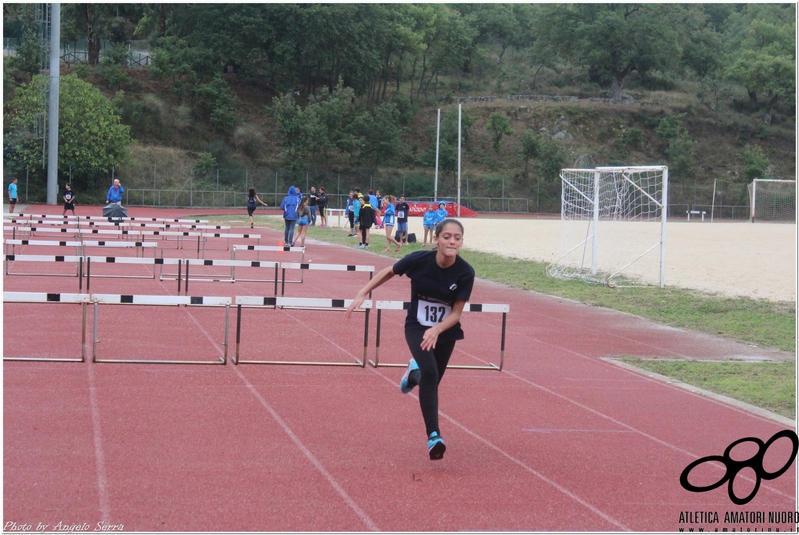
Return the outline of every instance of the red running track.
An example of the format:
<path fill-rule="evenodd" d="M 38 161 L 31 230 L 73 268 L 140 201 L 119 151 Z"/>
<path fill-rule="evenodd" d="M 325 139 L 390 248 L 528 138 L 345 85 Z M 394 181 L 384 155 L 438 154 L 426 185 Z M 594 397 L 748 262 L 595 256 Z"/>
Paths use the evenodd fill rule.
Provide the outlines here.
<path fill-rule="evenodd" d="M 744 507 L 732 504 L 725 486 L 706 493 L 688 493 L 678 481 L 684 467 L 703 456 L 720 455 L 733 441 L 746 437 L 767 438 L 790 426 L 614 365 L 603 358 L 621 355 L 716 359 L 729 357 L 786 358 L 792 357 L 648 322 L 639 318 L 479 280 L 471 302 L 510 304 L 504 371 L 449 370 L 441 386 L 441 428 L 448 447 L 444 460 L 429 462 L 417 396 L 399 393 L 400 368 L 239 365 L 211 366 L 36 362 L 4 362 L 4 525 L 87 527 L 122 525 L 126 531 L 674 531 L 684 528 L 796 529 L 795 523 L 768 523 L 768 512 L 796 511 L 796 464 L 781 477 L 762 483 L 754 499 Z M 220 309 L 121 306 L 107 305 L 100 310 L 101 354 L 110 358 L 215 358 L 223 353 Z M 346 321 L 339 312 L 251 309 L 242 312 L 241 357 L 336 361 L 360 359 L 363 354 L 363 316 Z M 5 304 L 4 309 L 4 352 L 73 357 L 79 350 L 80 312 L 78 306 Z M 499 315 L 464 314 L 467 339 L 457 345 L 452 364 L 486 364 L 499 359 Z M 305 273 L 303 284 L 287 284 L 286 296 L 351 298 L 367 280 L 366 274 Z M 379 269 L 391 263 L 387 257 L 309 241 L 305 258 L 314 262 L 372 265 Z M 92 280 L 93 292 L 177 294 L 174 282 L 113 278 Z M 409 356 L 402 335 L 402 312 L 383 315 L 380 362 L 404 362 Z M 74 292 L 75 278 L 4 276 L 5 290 Z M 191 282 L 190 295 L 272 295 L 271 284 Z M 789 441 L 782 439 L 766 452 L 764 467 L 773 473 L 790 457 Z M 376 292 L 375 299 L 407 300 L 408 281 L 397 277 Z M 724 474 L 719 464 L 698 469 L 691 482 L 706 485 Z M 764 520 L 723 524 L 725 512 L 763 512 Z M 744 470 L 735 480 L 735 493 L 743 497 L 754 487 L 754 471 Z M 751 443 L 735 449 L 738 460 L 752 455 Z M 255 229 L 276 245 L 281 233 Z M 374 357 L 374 320 L 371 316 L 369 357 Z M 234 349 L 235 314 L 231 314 L 231 353 Z M 212 251 L 213 258 L 230 258 L 228 251 Z"/>

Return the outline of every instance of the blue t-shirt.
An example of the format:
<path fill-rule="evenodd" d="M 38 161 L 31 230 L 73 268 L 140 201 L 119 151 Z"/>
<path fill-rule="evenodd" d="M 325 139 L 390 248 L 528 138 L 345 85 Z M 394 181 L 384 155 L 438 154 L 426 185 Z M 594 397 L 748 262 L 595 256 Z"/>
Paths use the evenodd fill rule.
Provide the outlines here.
<path fill-rule="evenodd" d="M 16 199 L 17 197 L 17 184 L 13 183 L 10 183 L 8 189 L 9 191 L 9 195 L 11 199 Z"/>

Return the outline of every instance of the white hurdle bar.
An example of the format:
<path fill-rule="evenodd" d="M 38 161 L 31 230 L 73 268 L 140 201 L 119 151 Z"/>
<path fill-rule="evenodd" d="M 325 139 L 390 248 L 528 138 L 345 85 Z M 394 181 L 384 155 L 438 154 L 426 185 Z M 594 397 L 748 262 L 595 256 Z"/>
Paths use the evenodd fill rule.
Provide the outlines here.
<path fill-rule="evenodd" d="M 256 246 L 260 246 L 261 234 L 233 234 L 229 233 L 201 233 L 201 237 L 203 238 L 203 256 L 206 249 L 205 244 L 208 238 L 226 238 L 226 244 L 225 251 L 230 250 L 230 239 L 256 239 Z"/>
<path fill-rule="evenodd" d="M 81 304 L 82 308 L 81 349 L 81 358 L 55 358 L 33 357 L 12 357 L 6 356 L 7 351 L 4 351 L 3 360 L 14 361 L 75 362 L 84 362 L 86 353 L 86 314 L 87 306 L 90 301 L 89 294 L 50 293 L 28 292 L 3 292 L 3 303 L 58 303 Z"/>
<path fill-rule="evenodd" d="M 110 264 L 128 264 L 149 265 L 153 266 L 153 276 L 123 275 L 94 275 L 95 278 L 138 278 L 155 279 L 156 275 L 156 266 L 160 266 L 159 280 L 163 280 L 163 265 L 178 265 L 178 271 L 177 277 L 178 287 L 178 296 L 181 291 L 181 276 L 182 264 L 184 260 L 176 258 L 161 258 L 155 257 L 151 258 L 141 257 L 120 257 L 98 256 L 85 256 L 84 259 L 86 267 L 87 291 L 90 291 L 91 271 L 91 263 Z"/>
<path fill-rule="evenodd" d="M 278 272 L 279 262 L 239 260 L 211 259 L 201 259 L 190 262 L 193 266 L 215 266 L 230 267 L 230 278 L 223 278 L 210 276 L 200 276 L 190 280 L 189 271 L 190 260 L 186 258 L 185 263 L 185 291 L 188 292 L 188 286 L 189 280 L 215 282 L 229 282 L 234 283 L 238 281 L 252 281 L 249 279 L 235 279 L 235 267 L 274 268 L 274 295 L 277 296 L 278 282 Z"/>
<path fill-rule="evenodd" d="M 296 298 L 249 296 L 236 296 L 235 301 L 237 309 L 236 346 L 235 355 L 232 359 L 234 365 L 243 364 L 292 365 L 339 366 L 358 366 L 364 369 L 367 356 L 369 320 L 369 312 L 372 306 L 372 301 L 366 300 L 361 307 L 365 312 L 364 331 L 364 351 L 363 360 L 355 359 L 355 362 L 328 362 L 306 361 L 282 361 L 244 360 L 240 359 L 241 325 L 242 307 L 259 308 L 269 307 L 273 309 L 282 308 L 290 308 L 308 310 L 330 310 L 345 311 L 353 300 L 348 299 Z"/>
<path fill-rule="evenodd" d="M 151 364 L 180 364 L 225 365 L 227 361 L 228 349 L 229 315 L 232 298 L 228 297 L 205 297 L 183 296 L 107 294 L 91 294 L 91 301 L 94 305 L 94 315 L 92 363 L 128 363 Z M 224 349 L 223 356 L 219 359 L 214 361 L 202 360 L 183 360 L 101 359 L 97 359 L 98 329 L 99 304 L 125 304 L 159 306 L 225 306 L 225 323 L 223 344 Z"/>
<path fill-rule="evenodd" d="M 137 257 L 141 249 L 143 255 L 143 250 L 149 248 L 153 249 L 153 257 L 155 257 L 155 251 L 157 248 L 157 244 L 153 242 L 138 242 L 114 241 L 110 242 L 102 241 L 86 241 L 88 240 L 71 241 L 37 240 L 21 239 L 5 239 L 5 253 L 8 254 L 8 245 L 12 246 L 12 254 L 14 254 L 17 245 L 45 246 L 60 247 L 76 247 L 77 251 L 80 256 L 85 256 L 85 247 L 132 248 L 136 248 Z"/>
<path fill-rule="evenodd" d="M 242 251 L 246 250 L 259 252 L 256 259 L 260 261 L 260 252 L 291 253 L 302 253 L 301 262 L 304 262 L 305 251 L 305 247 L 275 246 L 245 245 L 243 244 L 234 244 L 232 247 L 232 260 L 236 260 L 236 255 L 237 251 Z M 240 280 L 250 282 L 277 282 L 277 275 L 274 281 L 270 280 L 242 279 L 237 279 Z M 301 276 L 301 279 L 296 281 L 287 281 L 300 283 L 304 281 Z"/>
<path fill-rule="evenodd" d="M 82 290 L 83 257 L 78 255 L 69 256 L 65 255 L 27 255 L 5 254 L 5 275 L 10 276 L 42 276 L 65 277 L 79 277 L 79 291 Z M 28 262 L 69 263 L 76 262 L 76 274 L 56 273 L 13 273 L 9 271 L 10 263 L 15 261 Z"/>
<path fill-rule="evenodd" d="M 335 264 L 290 263 L 281 263 L 282 275 L 281 296 L 285 296 L 286 269 L 312 270 L 327 271 L 362 272 L 369 272 L 369 280 L 371 280 L 375 269 L 375 266 L 359 265 Z"/>
<path fill-rule="evenodd" d="M 501 342 L 500 347 L 500 365 L 490 363 L 486 366 L 452 365 L 448 365 L 447 368 L 458 369 L 489 370 L 502 371 L 504 365 L 506 330 L 506 319 L 510 306 L 507 304 L 481 304 L 465 303 L 464 312 L 477 312 L 498 313 L 502 314 Z M 379 359 L 382 310 L 407 310 L 410 306 L 410 302 L 396 301 L 376 301 L 374 306 L 377 310 L 377 315 L 375 361 L 369 361 L 374 368 L 381 366 L 388 367 L 406 367 L 408 363 L 380 363 Z"/>
<path fill-rule="evenodd" d="M 160 218 L 132 217 L 122 218 L 123 221 L 148 222 L 184 223 L 193 224 L 205 224 L 209 222 L 208 220 Z M 52 214 L 31 214 L 25 213 L 23 214 L 3 214 L 4 218 L 13 218 L 20 219 L 24 218 L 33 219 L 62 219 L 63 216 Z M 108 216 L 68 216 L 68 218 L 90 221 L 108 221 Z"/>

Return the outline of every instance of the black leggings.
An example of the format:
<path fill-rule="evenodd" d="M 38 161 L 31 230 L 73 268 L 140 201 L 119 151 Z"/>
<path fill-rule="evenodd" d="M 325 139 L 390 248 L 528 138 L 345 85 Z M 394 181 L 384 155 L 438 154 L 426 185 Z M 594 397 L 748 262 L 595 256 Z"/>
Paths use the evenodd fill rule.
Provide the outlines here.
<path fill-rule="evenodd" d="M 351 230 L 352 232 L 354 229 L 354 212 L 350 211 L 348 214 L 348 218 Z"/>
<path fill-rule="evenodd" d="M 423 351 L 420 346 L 425 331 L 405 332 L 406 340 L 412 355 L 419 367 L 420 374 L 419 387 L 419 395 L 420 405 L 428 437 L 433 431 L 440 432 L 438 422 L 438 386 L 446 370 L 447 365 L 455 346 L 456 341 L 446 342 L 438 342 L 433 350 Z"/>

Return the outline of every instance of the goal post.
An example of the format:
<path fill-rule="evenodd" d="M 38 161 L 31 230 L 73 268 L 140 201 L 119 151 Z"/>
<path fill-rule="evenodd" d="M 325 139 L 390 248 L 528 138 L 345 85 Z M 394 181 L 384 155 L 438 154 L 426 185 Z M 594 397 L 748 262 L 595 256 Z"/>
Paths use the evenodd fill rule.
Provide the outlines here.
<path fill-rule="evenodd" d="M 561 279 L 579 279 L 615 286 L 634 286 L 658 283 L 662 288 L 665 283 L 665 246 L 668 198 L 668 168 L 664 166 L 637 166 L 633 167 L 600 167 L 593 169 L 562 169 L 560 174 L 562 183 L 561 228 L 561 249 L 559 257 L 547 267 L 547 274 Z"/>
<path fill-rule="evenodd" d="M 796 221 L 796 181 L 779 179 L 754 179 L 748 186 L 750 206 L 750 221 L 760 220 L 773 221 Z"/>

